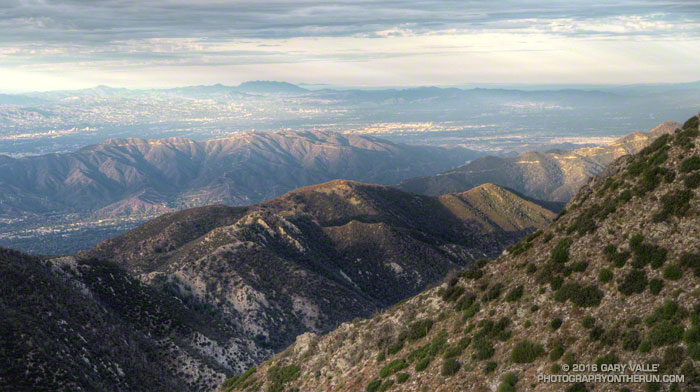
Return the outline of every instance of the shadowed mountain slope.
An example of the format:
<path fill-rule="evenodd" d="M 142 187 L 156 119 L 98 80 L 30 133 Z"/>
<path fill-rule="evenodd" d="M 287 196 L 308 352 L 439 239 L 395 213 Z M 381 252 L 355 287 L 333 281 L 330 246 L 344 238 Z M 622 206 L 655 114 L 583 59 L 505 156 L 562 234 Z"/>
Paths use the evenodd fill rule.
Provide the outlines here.
<path fill-rule="evenodd" d="M 492 183 L 507 187 L 530 197 L 542 200 L 565 202 L 569 201 L 581 186 L 591 177 L 599 173 L 610 163 L 621 156 L 638 152 L 660 135 L 671 133 L 681 125 L 670 121 L 661 124 L 648 133 L 636 132 L 625 136 L 608 145 L 582 148 L 563 152 L 528 152 L 512 158 L 488 157 L 479 158 L 462 167 L 436 175 L 405 180 L 398 184 L 399 188 L 411 192 L 430 195 L 437 195 L 464 191 L 485 183 Z"/>
<path fill-rule="evenodd" d="M 48 261 L 0 248 L 0 377 L 0 390 L 105 391 L 209 391 L 227 376 L 240 372 L 240 368 L 231 365 L 249 349 L 235 338 L 236 331 L 216 317 L 163 291 L 144 285 L 114 264 L 93 260 L 77 261 L 69 257 Z"/>
<path fill-rule="evenodd" d="M 495 260 L 480 262 L 445 282 L 368 319 L 345 323 L 327 335 L 302 334 L 292 346 L 263 364 L 225 382 L 219 390 L 354 391 L 514 391 L 580 391 L 615 390 L 626 387 L 633 391 L 666 390 L 697 390 L 700 385 L 700 295 L 697 288 L 700 271 L 700 142 L 697 117 L 692 117 L 677 133 L 662 135 L 638 154 L 621 157 L 582 187 L 564 211 L 550 226 L 527 237 Z M 682 375 L 680 385 L 644 383 L 565 384 L 538 380 L 538 375 L 611 373 L 603 369 L 603 365 L 628 364 L 658 364 L 656 375 Z M 575 364 L 587 364 L 583 373 L 571 368 Z M 612 374 L 644 374 L 630 369 Z"/>
<path fill-rule="evenodd" d="M 435 198 L 407 193 L 391 187 L 338 180 L 298 189 L 270 201 L 248 207 L 208 206 L 166 214 L 121 236 L 105 241 L 89 251 L 79 254 L 79 259 L 113 260 L 123 266 L 143 282 L 180 296 L 184 303 L 195 303 L 215 309 L 215 315 L 230 324 L 250 349 L 248 355 L 227 366 L 239 368 L 256 364 L 292 343 L 297 336 L 305 332 L 324 333 L 355 317 L 365 317 L 419 292 L 454 270 L 461 269 L 480 258 L 499 254 L 505 246 L 545 225 L 554 217 L 554 213 L 498 187 L 489 185 L 466 193 Z M 505 205 L 503 214 L 496 213 Z"/>

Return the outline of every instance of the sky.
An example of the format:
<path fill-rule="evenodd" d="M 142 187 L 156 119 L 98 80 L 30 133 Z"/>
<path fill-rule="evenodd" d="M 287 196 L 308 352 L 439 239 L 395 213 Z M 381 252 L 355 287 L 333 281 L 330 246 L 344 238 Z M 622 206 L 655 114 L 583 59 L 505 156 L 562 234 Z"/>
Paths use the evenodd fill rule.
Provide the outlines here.
<path fill-rule="evenodd" d="M 0 0 L 0 91 L 11 92 L 84 88 L 102 84 L 118 87 L 145 88 L 223 83 L 233 85 L 250 80 L 280 80 L 296 83 L 369 87 L 392 86 L 501 84 L 618 84 L 683 82 L 700 80 L 700 0 L 660 1 L 630 0 L 545 0 L 541 1 L 427 0 L 378 1 L 360 0 L 325 1 L 207 0 Z"/>

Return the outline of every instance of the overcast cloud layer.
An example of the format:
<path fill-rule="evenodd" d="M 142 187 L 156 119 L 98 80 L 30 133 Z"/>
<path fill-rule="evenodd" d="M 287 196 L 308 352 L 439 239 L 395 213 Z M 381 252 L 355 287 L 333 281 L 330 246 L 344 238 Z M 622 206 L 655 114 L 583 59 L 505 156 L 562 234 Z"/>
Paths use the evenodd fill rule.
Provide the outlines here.
<path fill-rule="evenodd" d="M 369 85 L 457 85 L 473 83 L 632 83 L 700 80 L 700 1 L 452 1 L 448 0 L 311 2 L 307 1 L 116 0 L 86 1 L 24 0 L 3 0 L 0 4 L 0 73 L 4 90 L 27 90 L 83 87 L 101 83 L 132 87 L 222 83 L 232 84 L 251 79 L 282 79 L 294 82 Z"/>

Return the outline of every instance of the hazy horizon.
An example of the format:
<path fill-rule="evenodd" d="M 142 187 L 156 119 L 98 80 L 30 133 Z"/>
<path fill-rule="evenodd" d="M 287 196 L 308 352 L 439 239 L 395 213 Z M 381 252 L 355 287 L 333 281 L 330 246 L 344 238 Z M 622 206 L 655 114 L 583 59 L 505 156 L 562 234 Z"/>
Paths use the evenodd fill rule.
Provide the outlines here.
<path fill-rule="evenodd" d="M 655 87 L 674 86 L 690 84 L 700 84 L 700 79 L 675 82 L 621 83 L 594 84 L 584 83 L 567 83 L 563 84 L 553 83 L 549 84 L 543 83 L 480 83 L 433 85 L 340 85 L 325 83 L 293 83 L 283 80 L 250 79 L 232 83 L 190 84 L 175 85 L 166 87 L 150 86 L 133 87 L 121 85 L 97 84 L 85 87 L 73 88 L 50 88 L 33 90 L 29 89 L 22 89 L 18 90 L 6 89 L 0 86 L 0 93 L 9 94 L 19 94 L 92 89 L 102 87 L 117 89 L 142 90 L 175 89 L 189 87 L 205 87 L 219 85 L 229 87 L 236 87 L 243 83 L 256 82 L 290 83 L 305 89 L 313 91 L 326 89 L 335 90 L 377 90 L 431 88 L 438 88 L 445 89 L 454 88 L 467 90 L 472 89 L 507 89 L 528 91 L 547 90 L 562 90 L 566 89 L 581 90 L 612 89 L 630 87 Z"/>

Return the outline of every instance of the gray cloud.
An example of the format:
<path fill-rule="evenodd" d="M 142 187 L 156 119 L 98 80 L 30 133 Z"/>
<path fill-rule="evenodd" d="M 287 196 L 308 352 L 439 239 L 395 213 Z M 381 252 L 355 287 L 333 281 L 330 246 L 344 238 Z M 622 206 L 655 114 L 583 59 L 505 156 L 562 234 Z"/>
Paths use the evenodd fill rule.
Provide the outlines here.
<path fill-rule="evenodd" d="M 655 20 L 676 24 L 680 21 L 699 22 L 700 8 L 695 1 L 534 1 L 462 1 L 446 0 L 376 1 L 352 0 L 321 4 L 316 1 L 253 1 L 247 0 L 232 2 L 204 0 L 144 0 L 140 1 L 108 0 L 99 1 L 9 0 L 0 5 L 1 41 L 15 43 L 108 44 L 115 41 L 139 39 L 196 37 L 212 40 L 239 38 L 281 38 L 326 36 L 371 35 L 378 31 L 399 27 L 420 34 L 447 29 L 489 29 L 520 28 L 566 19 L 582 22 L 606 18 L 634 15 L 645 16 Z M 563 34 L 601 34 L 580 29 Z"/>
<path fill-rule="evenodd" d="M 507 0 L 495 1 L 473 0 L 338 0 L 333 2 L 269 0 L 1 0 L 0 8 L 0 68 L 33 72 L 54 72 L 84 70 L 126 71 L 155 66 L 242 66 L 246 65 L 304 63 L 312 61 L 349 63 L 415 56 L 466 56 L 488 52 L 489 47 L 471 47 L 463 41 L 452 44 L 436 39 L 433 46 L 416 41 L 416 46 L 369 47 L 372 40 L 457 34 L 506 33 L 526 41 L 534 34 L 577 39 L 673 40 L 679 38 L 697 40 L 700 36 L 700 8 L 695 0 L 658 1 L 646 0 Z M 518 52 L 543 50 L 528 42 L 518 47 L 493 47 L 496 52 Z M 328 44 L 328 39 L 348 38 L 367 40 L 367 50 L 356 43 L 348 46 Z M 288 41 L 296 38 L 325 39 L 323 47 L 293 45 Z"/>

